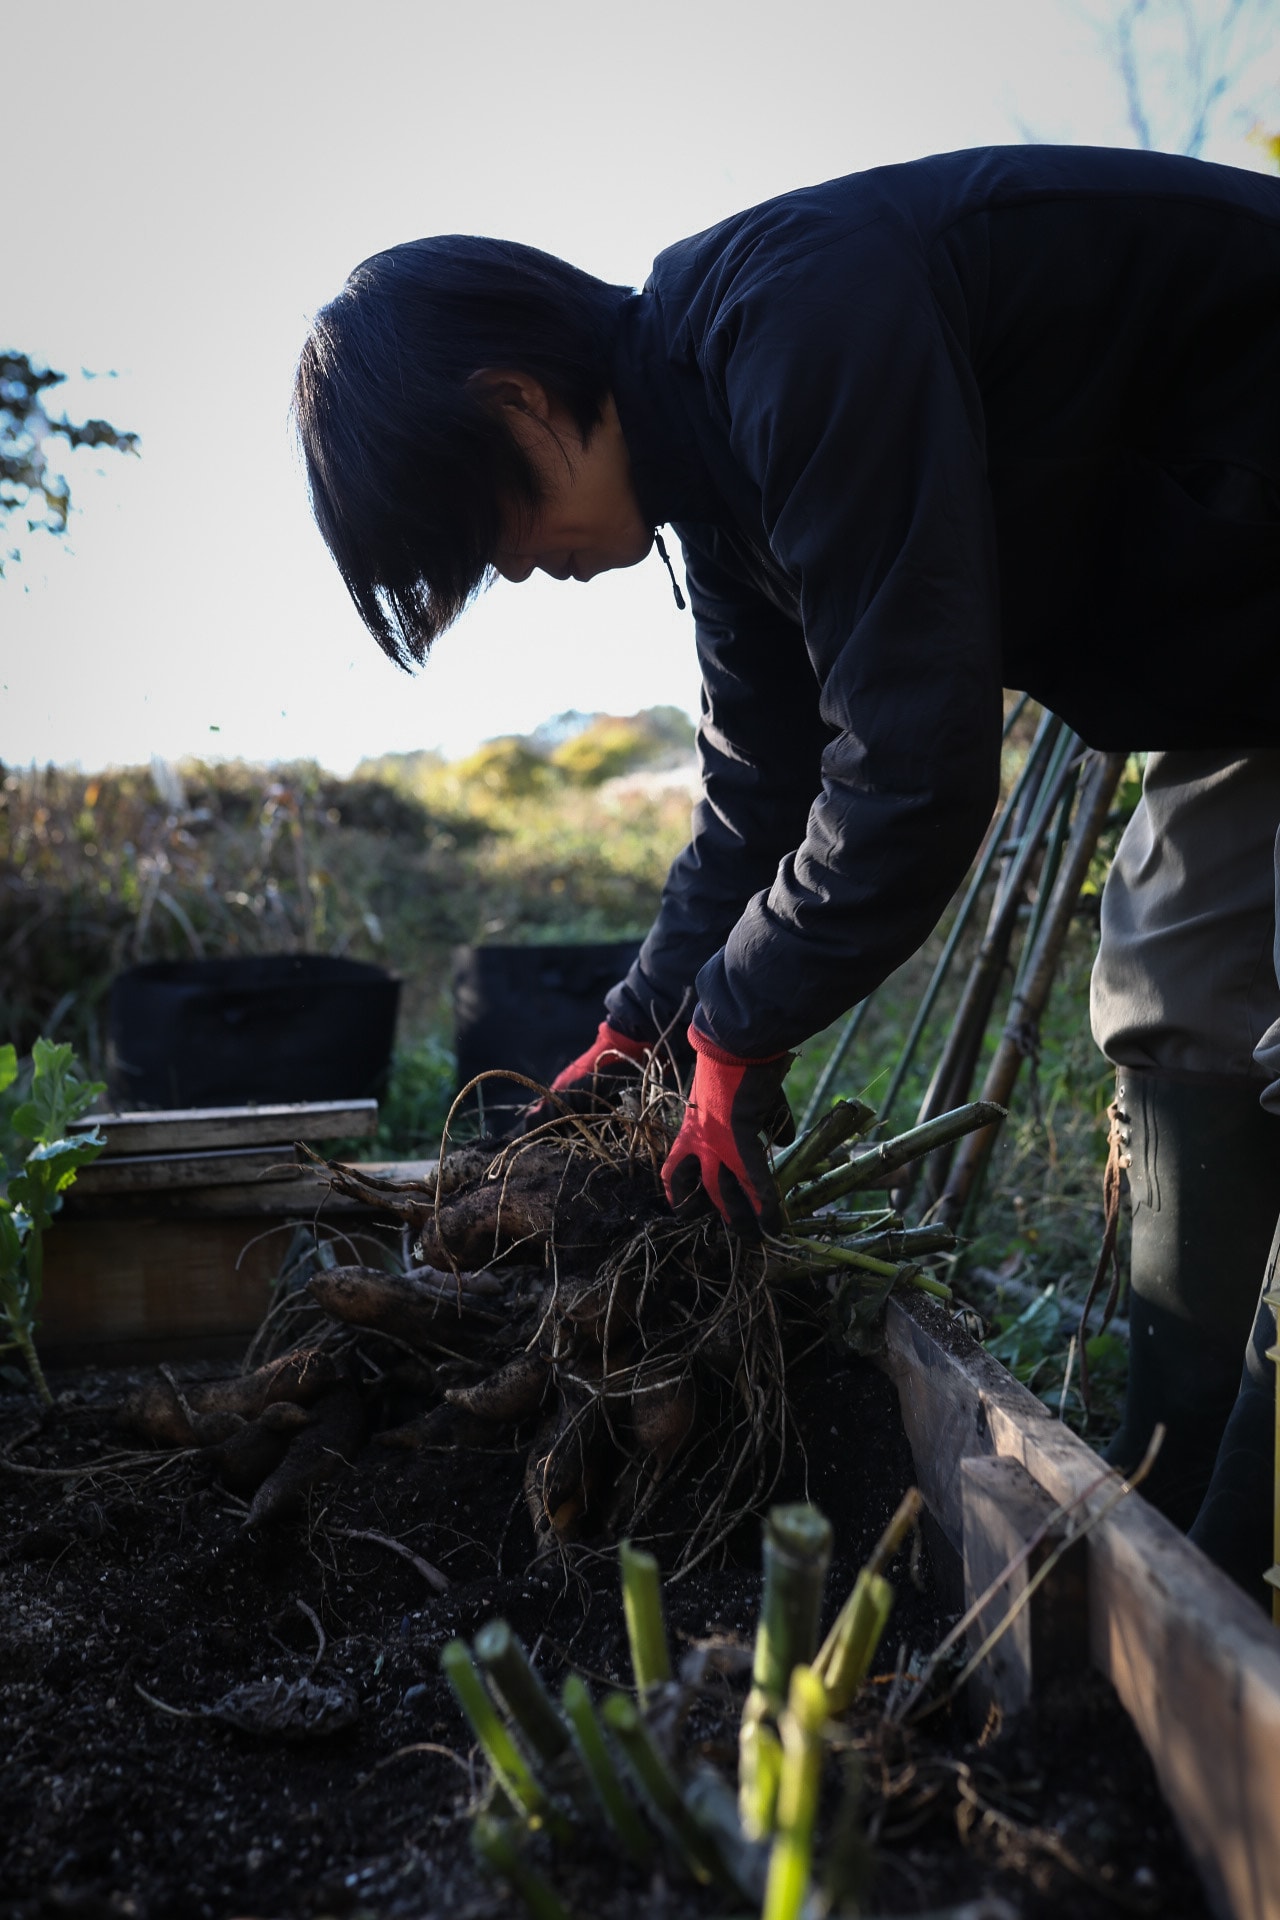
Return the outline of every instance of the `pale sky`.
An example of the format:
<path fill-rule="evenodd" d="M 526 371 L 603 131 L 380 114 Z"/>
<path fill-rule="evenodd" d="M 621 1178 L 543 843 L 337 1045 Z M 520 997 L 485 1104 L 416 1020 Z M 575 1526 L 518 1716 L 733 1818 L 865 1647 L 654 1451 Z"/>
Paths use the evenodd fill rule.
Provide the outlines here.
<path fill-rule="evenodd" d="M 697 706 L 691 619 L 678 613 L 658 559 L 590 583 L 497 585 L 440 644 L 415 680 L 397 674 L 359 624 L 311 521 L 286 421 L 292 370 L 308 319 L 362 257 L 399 240 L 442 230 L 493 233 L 546 247 L 611 280 L 640 284 L 657 250 L 739 208 L 804 183 L 925 153 L 1028 137 L 1130 145 L 1120 87 L 1089 22 L 1110 0 L 662 0 L 624 7 L 603 0 L 367 0 L 339 7 L 330 0 L 65 0 L 55 13 L 7 0 L 0 32 L 5 94 L 0 341 L 66 371 L 115 369 L 119 377 L 64 389 L 73 419 L 94 411 L 143 436 L 140 460 L 80 454 L 70 466 L 76 507 L 66 543 L 34 538 L 0 585 L 0 759 L 78 761 L 87 767 L 191 754 L 272 760 L 309 755 L 339 771 L 376 752 L 438 746 L 452 755 L 570 707 L 626 713 L 658 702 Z M 1263 38 L 1241 99 L 1280 101 L 1279 41 L 1264 38 L 1280 0 L 1260 0 Z M 1241 111 L 1224 112 L 1205 153 L 1242 166 L 1263 164 Z"/>

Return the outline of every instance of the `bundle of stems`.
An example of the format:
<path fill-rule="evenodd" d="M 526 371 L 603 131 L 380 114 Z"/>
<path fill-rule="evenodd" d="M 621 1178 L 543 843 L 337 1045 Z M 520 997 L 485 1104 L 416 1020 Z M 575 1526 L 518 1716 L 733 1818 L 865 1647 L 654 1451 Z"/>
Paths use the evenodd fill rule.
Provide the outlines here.
<path fill-rule="evenodd" d="M 972 1102 L 889 1139 L 847 1149 L 867 1133 L 876 1116 L 860 1101 L 839 1101 L 773 1163 L 787 1218 L 787 1229 L 773 1244 L 774 1257 L 784 1266 L 808 1272 L 835 1267 L 862 1271 L 880 1281 L 911 1286 L 947 1301 L 952 1297 L 948 1285 L 919 1267 L 920 1259 L 953 1249 L 957 1240 L 949 1227 L 934 1223 L 908 1228 L 891 1206 L 854 1210 L 840 1204 L 851 1194 L 890 1187 L 892 1173 L 1004 1117 L 1004 1109 L 989 1101 Z"/>
<path fill-rule="evenodd" d="M 619 1556 L 636 1695 L 612 1692 L 597 1706 L 581 1676 L 568 1674 L 557 1706 L 506 1621 L 493 1620 L 477 1633 L 473 1650 L 455 1639 L 442 1651 L 442 1666 L 492 1770 L 491 1802 L 476 1814 L 472 1840 L 478 1859 L 510 1885 L 536 1920 L 567 1920 L 566 1910 L 525 1849 L 538 1832 L 564 1843 L 585 1820 L 600 1817 L 624 1857 L 639 1867 L 651 1864 L 660 1843 L 698 1881 L 751 1904 L 764 1920 L 799 1920 L 808 1894 L 827 1723 L 850 1704 L 870 1665 L 893 1599 L 883 1571 L 918 1516 L 919 1496 L 912 1491 L 903 1501 L 820 1649 L 816 1646 L 823 1590 L 831 1552 L 831 1526 L 812 1505 L 773 1508 L 764 1530 L 764 1585 L 751 1688 L 741 1724 L 739 1794 L 704 1764 L 686 1772 L 673 1756 L 675 1737 L 693 1689 L 673 1680 L 657 1561 L 625 1541 Z"/>

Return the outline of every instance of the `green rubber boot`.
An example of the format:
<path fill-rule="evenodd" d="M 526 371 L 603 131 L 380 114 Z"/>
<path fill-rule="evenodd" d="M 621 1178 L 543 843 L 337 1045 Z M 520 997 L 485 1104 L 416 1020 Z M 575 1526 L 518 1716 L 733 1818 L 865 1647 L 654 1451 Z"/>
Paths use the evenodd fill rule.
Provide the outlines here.
<path fill-rule="evenodd" d="M 1167 1428 L 1165 1441 L 1141 1492 L 1179 1528 L 1188 1529 L 1202 1504 L 1240 1385 L 1240 1364 L 1257 1308 L 1258 1286 L 1280 1210 L 1280 1119 L 1258 1106 L 1260 1084 L 1252 1079 L 1178 1074 L 1123 1067 L 1117 1071 L 1117 1101 L 1131 1156 L 1130 1365 L 1123 1425 L 1106 1450 L 1106 1459 L 1126 1472 L 1137 1466 L 1159 1421 Z"/>
<path fill-rule="evenodd" d="M 1264 1577 L 1278 1555 L 1274 1531 L 1276 1459 L 1276 1368 L 1267 1356 L 1277 1340 L 1276 1314 L 1265 1296 L 1273 1291 L 1280 1276 L 1280 1228 L 1276 1228 L 1235 1402 L 1231 1411 L 1205 1500 L 1190 1530 L 1190 1538 L 1260 1604 L 1271 1607 L 1271 1590 Z"/>

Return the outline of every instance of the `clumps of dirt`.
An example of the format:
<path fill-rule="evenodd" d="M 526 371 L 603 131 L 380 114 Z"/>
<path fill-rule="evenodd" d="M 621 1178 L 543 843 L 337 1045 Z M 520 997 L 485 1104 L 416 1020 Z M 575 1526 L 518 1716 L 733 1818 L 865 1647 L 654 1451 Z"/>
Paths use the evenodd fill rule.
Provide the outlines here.
<path fill-rule="evenodd" d="M 293 1518 L 254 1528 L 202 1449 L 121 1453 L 117 1410 L 145 1384 L 137 1374 L 54 1375 L 58 1406 L 42 1424 L 23 1392 L 0 1393 L 0 1920 L 324 1920 L 513 1920 L 518 1907 L 472 1863 L 469 1811 L 485 1771 L 438 1667 L 441 1646 L 501 1615 L 521 1637 L 553 1692 L 571 1668 L 597 1693 L 630 1680 L 615 1556 L 582 1545 L 540 1558 L 521 1492 L 525 1450 L 505 1438 L 392 1452 L 367 1437 L 350 1466 L 312 1489 Z M 1207 1913 L 1133 1731 L 1103 1683 L 1084 1674 L 1029 1722 L 985 1739 L 946 1713 L 904 1732 L 886 1729 L 882 1713 L 898 1672 L 910 1677 L 952 1619 L 924 1561 L 913 1573 L 905 1553 L 889 1571 L 898 1596 L 878 1669 L 849 1726 L 850 1754 L 864 1774 L 860 1818 L 871 1851 L 870 1912 L 908 1915 L 998 1893 L 1026 1920 L 1113 1920 L 1118 1910 L 1194 1919 Z M 891 1385 L 870 1363 L 820 1347 L 791 1365 L 796 1431 L 777 1497 L 813 1499 L 833 1521 L 836 1541 L 824 1630 L 914 1474 Z M 575 1920 L 697 1919 L 720 1910 L 716 1899 L 664 1870 L 640 1874 L 588 1839 L 542 1863 Z M 709 1643 L 749 1649 L 759 1602 L 759 1525 L 750 1520 L 665 1596 L 675 1654 Z M 694 1748 L 732 1778 L 742 1685 L 712 1671 L 686 1726 Z M 655 1524 L 667 1560 L 674 1559 L 682 1516 L 672 1486 Z M 209 1369 L 174 1366 L 173 1379 L 193 1406 Z"/>

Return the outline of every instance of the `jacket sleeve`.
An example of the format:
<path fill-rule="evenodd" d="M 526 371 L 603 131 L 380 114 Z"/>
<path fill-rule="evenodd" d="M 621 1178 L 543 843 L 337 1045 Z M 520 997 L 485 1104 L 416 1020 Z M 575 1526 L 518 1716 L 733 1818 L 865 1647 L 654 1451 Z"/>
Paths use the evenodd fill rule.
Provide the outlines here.
<path fill-rule="evenodd" d="M 857 247 L 815 248 L 799 259 L 744 273 L 723 295 L 701 342 L 700 368 L 733 465 L 756 488 L 769 548 L 794 585 L 828 739 L 806 821 L 770 883 L 756 892 L 696 979 L 703 1020 L 723 1047 L 750 1058 L 798 1044 L 867 994 L 922 943 L 958 885 L 989 820 L 998 793 L 1001 685 L 996 559 L 979 402 L 966 342 L 955 333 L 912 234 L 886 221 L 859 235 Z"/>
<path fill-rule="evenodd" d="M 693 813 L 690 842 L 673 864 L 664 887 L 659 913 L 627 978 L 607 996 L 607 1016 L 618 1029 L 641 1036 L 669 1031 L 678 1053 L 695 998 L 694 980 L 706 961 L 721 948 L 751 897 L 771 884 L 781 859 L 799 844 L 821 776 L 822 752 L 832 736 L 819 711 L 819 686 L 798 624 L 742 580 L 712 529 L 684 537 L 685 570 L 702 674 L 701 716 L 697 740 L 703 791 Z"/>

